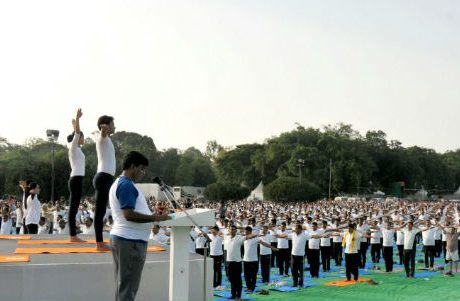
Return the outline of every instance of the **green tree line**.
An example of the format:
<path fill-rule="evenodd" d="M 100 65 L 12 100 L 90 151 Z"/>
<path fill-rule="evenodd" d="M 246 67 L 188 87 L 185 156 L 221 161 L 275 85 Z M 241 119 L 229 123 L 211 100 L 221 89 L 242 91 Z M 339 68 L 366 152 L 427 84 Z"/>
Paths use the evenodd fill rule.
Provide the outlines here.
<path fill-rule="evenodd" d="M 142 152 L 149 158 L 150 164 L 144 179 L 145 183 L 155 176 L 161 176 L 167 184 L 179 186 L 209 186 L 209 191 L 206 195 L 209 199 L 238 198 L 257 186 L 260 181 L 266 184 L 265 195 L 276 200 L 314 199 L 328 194 L 329 184 L 329 173 L 332 173 L 331 191 L 334 196 L 343 193 L 367 193 L 379 190 L 387 192 L 393 182 L 404 182 L 406 188 L 418 189 L 422 187 L 443 194 L 454 191 L 460 184 L 460 150 L 438 153 L 432 149 L 416 146 L 404 148 L 398 140 L 388 140 L 384 131 L 369 131 L 362 135 L 347 124 L 338 124 L 317 129 L 299 126 L 293 130 L 268 139 L 264 143 L 244 144 L 226 148 L 213 141 L 208 142 L 205 153 L 193 147 L 183 150 L 172 148 L 160 151 L 156 147 L 152 138 L 131 132 L 117 132 L 111 137 L 116 150 L 117 164 L 117 174 L 121 172 L 122 157 L 129 151 L 134 150 Z M 33 179 L 42 185 L 42 198 L 48 199 L 50 194 L 51 172 L 51 143 L 42 139 L 30 139 L 23 145 L 10 144 L 7 140 L 0 138 L 0 195 L 20 193 L 17 184 L 19 179 Z M 67 182 L 70 171 L 66 146 L 56 143 L 55 148 L 55 196 L 67 196 Z M 97 169 L 97 160 L 94 142 L 87 138 L 82 149 L 86 156 L 86 175 L 84 183 L 84 191 L 87 196 L 93 194 L 92 179 Z"/>

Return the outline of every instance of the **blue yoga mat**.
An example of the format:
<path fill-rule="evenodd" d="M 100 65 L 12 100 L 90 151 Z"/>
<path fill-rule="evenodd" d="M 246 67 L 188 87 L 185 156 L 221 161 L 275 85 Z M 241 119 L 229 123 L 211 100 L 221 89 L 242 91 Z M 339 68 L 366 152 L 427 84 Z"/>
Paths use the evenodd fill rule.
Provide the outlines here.
<path fill-rule="evenodd" d="M 227 301 L 232 299 L 226 298 L 214 298 L 213 301 Z M 246 300 L 252 300 L 252 298 L 246 297 L 241 296 L 241 299 Z"/>
<path fill-rule="evenodd" d="M 296 291 L 300 289 L 296 287 L 286 286 L 282 286 L 278 287 L 274 287 L 269 289 L 272 290 L 282 292 L 287 292 Z"/>
<path fill-rule="evenodd" d="M 214 296 L 220 297 L 222 298 L 229 299 L 231 296 L 231 292 L 227 291 L 221 291 L 219 292 L 214 292 Z M 242 295 L 242 299 L 250 300 L 248 299 L 250 299 L 248 295 L 244 293 Z"/>
<path fill-rule="evenodd" d="M 414 274 L 414 278 L 423 278 L 432 277 L 438 275 L 438 273 L 434 272 L 419 272 Z M 406 277 L 405 273 L 404 275 L 402 275 L 403 278 L 407 278 Z"/>

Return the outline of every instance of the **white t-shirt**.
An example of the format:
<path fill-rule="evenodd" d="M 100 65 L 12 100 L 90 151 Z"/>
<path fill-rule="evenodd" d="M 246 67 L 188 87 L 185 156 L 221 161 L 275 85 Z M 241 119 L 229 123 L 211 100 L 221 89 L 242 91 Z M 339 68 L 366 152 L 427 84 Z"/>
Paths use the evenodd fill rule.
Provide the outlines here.
<path fill-rule="evenodd" d="M 286 238 L 277 238 L 277 248 L 282 249 L 288 249 L 289 247 L 288 239 Z M 284 234 L 288 235 L 289 234 L 287 230 L 283 231 L 282 230 L 278 230 L 276 232 L 279 236 L 280 234 Z"/>
<path fill-rule="evenodd" d="M 426 246 L 434 246 L 435 244 L 435 229 L 428 229 L 430 230 L 423 231 L 422 234 L 423 245 Z"/>
<path fill-rule="evenodd" d="M 329 237 L 324 237 L 326 238 L 321 238 L 320 241 L 320 246 L 323 247 L 330 247 L 331 245 L 331 238 Z M 324 234 L 326 229 L 322 229 L 321 228 L 322 232 L 321 234 Z"/>
<path fill-rule="evenodd" d="M 222 249 L 223 243 L 223 239 L 221 236 L 217 235 L 210 234 L 209 236 L 211 240 L 210 245 L 210 255 L 213 256 L 219 256 L 223 255 L 223 251 Z"/>
<path fill-rule="evenodd" d="M 386 247 L 393 247 L 394 243 L 394 230 L 390 229 L 391 230 L 383 229 L 382 228 L 383 246 Z"/>
<path fill-rule="evenodd" d="M 40 220 L 40 203 L 36 194 L 32 200 L 32 195 L 29 195 L 27 199 L 27 209 L 26 213 L 25 220 L 26 225 L 33 224 L 38 224 Z"/>
<path fill-rule="evenodd" d="M 320 239 L 318 238 L 313 238 L 310 236 L 317 235 L 321 235 L 325 232 L 320 229 L 318 229 L 315 231 L 312 230 L 308 232 L 307 237 L 308 237 L 308 241 L 309 249 L 320 249 Z"/>
<path fill-rule="evenodd" d="M 111 235 L 115 235 L 127 239 L 148 241 L 150 231 L 152 223 L 136 223 L 131 221 L 127 221 L 123 213 L 123 209 L 132 209 L 140 214 L 151 215 L 152 213 L 149 208 L 145 198 L 141 190 L 137 188 L 131 180 L 126 177 L 122 176 L 115 180 L 109 191 L 109 201 L 112 212 L 113 222 L 114 220 L 113 226 L 110 232 Z M 121 199 L 118 198 L 117 194 L 124 197 Z"/>
<path fill-rule="evenodd" d="M 381 227 L 380 230 L 371 229 L 371 244 L 380 244 L 382 236 Z"/>
<path fill-rule="evenodd" d="M 240 262 L 242 261 L 241 254 L 241 247 L 246 239 L 244 236 L 236 235 L 233 238 L 229 237 L 227 247 L 227 254 L 226 258 L 227 262 Z"/>
<path fill-rule="evenodd" d="M 203 249 L 205 246 L 206 242 L 207 238 L 201 235 L 200 237 L 201 232 L 200 232 L 195 240 L 195 247 L 198 249 Z"/>
<path fill-rule="evenodd" d="M 248 262 L 253 262 L 258 261 L 257 252 L 257 247 L 260 240 L 258 237 L 257 237 L 250 239 L 246 239 L 244 242 L 244 254 L 243 261 Z"/>
<path fill-rule="evenodd" d="M 397 236 L 396 244 L 399 245 L 404 245 L 404 234 L 400 231 L 396 231 L 396 238 Z"/>
<path fill-rule="evenodd" d="M 166 243 L 169 239 L 164 233 L 158 232 L 157 234 L 153 234 L 153 232 L 151 232 L 149 238 L 149 239 L 157 242 L 162 244 Z"/>
<path fill-rule="evenodd" d="M 262 245 L 260 245 L 260 255 L 271 255 L 272 253 L 272 252 L 271 248 L 266 247 Z M 269 233 L 267 233 L 267 234 L 261 237 L 260 236 L 260 240 L 270 245 L 272 240 L 272 235 Z"/>
<path fill-rule="evenodd" d="M 305 246 L 308 238 L 309 238 L 308 234 L 305 234 L 303 231 L 302 233 L 298 235 L 295 232 L 291 234 L 292 242 L 292 249 L 291 254 L 295 256 L 305 256 Z"/>
<path fill-rule="evenodd" d="M 105 138 L 100 135 L 96 143 L 96 148 L 98 161 L 97 172 L 103 172 L 114 176 L 116 171 L 116 166 L 115 151 L 113 143 L 109 137 L 105 137 Z"/>
<path fill-rule="evenodd" d="M 360 226 L 358 224 L 357 231 L 360 232 L 362 234 L 367 232 L 370 228 L 367 224 L 364 224 Z M 361 241 L 359 242 L 367 242 L 367 238 L 365 237 L 361 237 Z"/>
<path fill-rule="evenodd" d="M 414 242 L 416 234 L 420 232 L 421 230 L 416 228 L 412 228 L 412 230 L 410 231 L 406 228 L 404 229 L 401 230 L 401 231 L 404 235 L 404 249 L 407 250 L 412 250 L 414 245 Z"/>
<path fill-rule="evenodd" d="M 342 243 L 342 241 L 343 233 L 341 232 L 337 233 L 334 233 L 338 236 L 333 236 L 333 243 Z"/>
<path fill-rule="evenodd" d="M 81 134 L 79 134 L 75 133 L 73 139 L 71 143 L 69 143 L 69 150 L 68 152 L 69 160 L 71 168 L 71 172 L 70 176 L 72 177 L 77 176 L 84 176 L 85 174 L 85 156 L 80 147 L 78 142 L 80 138 Z"/>
<path fill-rule="evenodd" d="M 23 213 L 21 209 L 22 208 L 18 208 L 15 210 L 16 214 L 16 227 L 20 227 L 23 226 Z"/>
<path fill-rule="evenodd" d="M 221 228 L 221 231 L 223 235 L 223 244 L 224 250 L 227 250 L 227 246 L 228 240 L 230 236 L 229 234 L 229 230 L 227 228 L 223 228 L 222 230 Z"/>

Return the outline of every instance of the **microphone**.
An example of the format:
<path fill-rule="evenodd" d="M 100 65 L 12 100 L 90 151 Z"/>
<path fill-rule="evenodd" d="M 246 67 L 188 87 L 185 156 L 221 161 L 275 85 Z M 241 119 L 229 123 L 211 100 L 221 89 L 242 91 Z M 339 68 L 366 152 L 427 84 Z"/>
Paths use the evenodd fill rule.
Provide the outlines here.
<path fill-rule="evenodd" d="M 173 208 L 174 209 L 180 209 L 180 207 L 175 200 L 171 197 L 172 195 L 172 194 L 169 190 L 168 191 L 169 194 L 170 192 L 171 196 L 168 196 L 168 195 L 165 191 L 167 188 L 163 181 L 160 177 L 157 176 L 152 179 L 153 184 L 154 183 L 159 185 L 161 190 L 165 196 L 167 200 L 168 201 L 169 201 Z"/>
<path fill-rule="evenodd" d="M 153 178 L 152 181 L 154 184 L 159 184 L 157 185 L 163 186 L 164 184 L 161 178 L 157 176 Z"/>

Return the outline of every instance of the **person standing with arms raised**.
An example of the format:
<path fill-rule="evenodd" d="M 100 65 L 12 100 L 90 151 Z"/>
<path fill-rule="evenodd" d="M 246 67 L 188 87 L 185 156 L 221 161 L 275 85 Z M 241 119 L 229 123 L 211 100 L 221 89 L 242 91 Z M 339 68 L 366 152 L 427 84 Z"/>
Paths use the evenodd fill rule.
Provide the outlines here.
<path fill-rule="evenodd" d="M 81 109 L 79 108 L 76 114 L 76 118 L 72 120 L 73 128 L 73 133 L 68 136 L 67 140 L 69 144 L 69 159 L 71 167 L 71 172 L 68 184 L 70 205 L 68 216 L 70 240 L 72 242 L 85 242 L 77 236 L 76 223 L 76 218 L 82 195 L 82 189 L 85 172 L 85 156 L 81 150 L 80 146 L 84 144 L 84 136 L 80 129 L 80 119 L 83 114 Z"/>
<path fill-rule="evenodd" d="M 97 124 L 100 132 L 96 142 L 96 147 L 98 162 L 97 172 L 93 180 L 93 185 L 95 189 L 95 201 L 96 205 L 94 225 L 96 241 L 96 249 L 99 251 L 106 251 L 111 249 L 103 242 L 103 220 L 105 215 L 108 202 L 110 188 L 113 182 L 116 169 L 115 148 L 109 136 L 115 132 L 114 117 L 104 115 L 99 118 Z"/>

